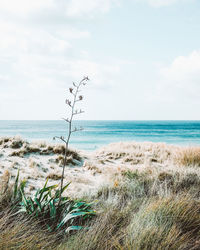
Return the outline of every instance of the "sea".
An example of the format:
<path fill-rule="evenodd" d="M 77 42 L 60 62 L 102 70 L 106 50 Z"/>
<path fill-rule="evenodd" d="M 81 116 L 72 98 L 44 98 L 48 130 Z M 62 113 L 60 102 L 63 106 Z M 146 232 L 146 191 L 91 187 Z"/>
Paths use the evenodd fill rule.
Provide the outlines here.
<path fill-rule="evenodd" d="M 196 121 L 122 121 L 105 121 L 79 120 L 74 122 L 74 127 L 83 127 L 83 130 L 72 134 L 70 143 L 71 147 L 88 151 L 95 150 L 110 143 L 123 141 L 136 142 L 164 142 L 168 144 L 190 146 L 200 145 L 200 120 Z M 15 136 L 17 135 L 29 141 L 46 141 L 54 143 L 53 137 L 58 136 L 66 136 L 68 131 L 68 124 L 62 120 L 48 120 L 43 121 L 35 120 L 31 121 L 21 120 L 0 120 L 0 137 L 5 136 Z M 59 143 L 59 140 L 55 141 Z"/>

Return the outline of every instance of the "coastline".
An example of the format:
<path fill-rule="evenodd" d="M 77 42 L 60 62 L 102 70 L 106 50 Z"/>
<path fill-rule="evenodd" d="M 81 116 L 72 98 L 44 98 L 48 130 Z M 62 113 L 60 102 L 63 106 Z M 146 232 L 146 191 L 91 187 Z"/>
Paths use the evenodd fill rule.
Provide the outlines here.
<path fill-rule="evenodd" d="M 167 143 L 168 145 L 193 146 L 200 146 L 200 121 L 125 121 L 106 121 L 98 120 L 100 121 L 75 120 L 73 124 L 76 127 L 84 127 L 83 131 L 76 133 L 74 133 L 69 144 L 74 148 L 89 151 L 93 151 L 98 149 L 111 143 L 116 143 L 120 141 L 127 142 L 131 141 L 140 142 L 149 141 L 157 143 L 159 142 Z M 46 141 L 49 143 L 53 143 L 53 137 L 58 136 L 65 135 L 67 129 L 66 122 L 61 120 L 39 121 L 40 120 L 32 121 L 0 121 L 0 136 L 14 136 L 18 135 L 29 141 L 42 140 Z"/>

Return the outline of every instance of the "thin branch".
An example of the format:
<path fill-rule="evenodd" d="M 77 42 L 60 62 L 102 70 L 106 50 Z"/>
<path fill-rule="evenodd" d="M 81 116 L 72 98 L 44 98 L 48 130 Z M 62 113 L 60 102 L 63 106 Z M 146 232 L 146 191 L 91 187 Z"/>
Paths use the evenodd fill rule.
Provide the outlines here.
<path fill-rule="evenodd" d="M 77 110 L 72 114 L 74 115 L 78 115 L 84 113 L 84 111 L 80 110 L 79 111 Z"/>
<path fill-rule="evenodd" d="M 78 128 L 75 127 L 71 132 L 72 133 L 82 131 L 84 129 L 82 127 Z"/>
<path fill-rule="evenodd" d="M 62 136 L 58 137 L 60 136 L 56 136 L 52 138 L 55 140 L 56 138 L 61 140 L 66 143 L 65 144 L 68 142 L 63 138 L 65 137 Z"/>
<path fill-rule="evenodd" d="M 62 119 L 68 123 L 70 122 L 68 118 L 67 119 L 63 118 Z"/>

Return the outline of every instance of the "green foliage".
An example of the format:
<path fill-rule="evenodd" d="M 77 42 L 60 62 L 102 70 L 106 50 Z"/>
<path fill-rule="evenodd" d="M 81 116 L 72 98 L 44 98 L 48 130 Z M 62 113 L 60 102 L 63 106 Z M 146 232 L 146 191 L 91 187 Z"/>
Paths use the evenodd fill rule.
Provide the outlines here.
<path fill-rule="evenodd" d="M 26 180 L 24 180 L 19 183 L 19 170 L 18 168 L 17 176 L 15 180 L 13 192 L 13 199 L 15 203 L 20 202 L 22 199 L 22 193 L 24 193 L 24 189 L 26 185 Z"/>
<path fill-rule="evenodd" d="M 127 170 L 128 171 L 124 171 L 122 174 L 122 175 L 130 180 L 132 180 L 141 178 L 141 174 L 137 171 L 139 170 L 133 171 Z"/>
<path fill-rule="evenodd" d="M 24 189 L 20 189 L 21 193 L 22 200 L 19 204 L 19 209 L 18 213 L 25 213 L 34 217 L 38 218 L 42 223 L 46 225 L 50 232 L 61 230 L 67 232 L 74 230 L 78 230 L 82 228 L 85 220 L 90 218 L 95 215 L 95 211 L 91 209 L 91 203 L 87 203 L 83 201 L 77 200 L 73 200 L 68 197 L 63 197 L 62 194 L 66 190 L 70 183 L 66 185 L 60 190 L 57 185 L 47 186 L 48 179 L 42 188 L 37 190 L 37 191 L 33 197 L 27 197 L 25 194 Z M 61 193 L 61 200 L 59 203 L 60 191 Z"/>

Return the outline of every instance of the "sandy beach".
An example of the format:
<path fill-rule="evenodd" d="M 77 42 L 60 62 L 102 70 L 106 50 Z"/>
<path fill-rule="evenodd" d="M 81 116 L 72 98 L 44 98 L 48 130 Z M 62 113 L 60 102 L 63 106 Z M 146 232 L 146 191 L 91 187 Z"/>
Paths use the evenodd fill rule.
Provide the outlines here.
<path fill-rule="evenodd" d="M 65 183 L 71 182 L 66 194 L 75 197 L 81 197 L 85 195 L 94 195 L 101 187 L 118 185 L 121 180 L 123 173 L 129 171 L 137 171 L 140 173 L 146 173 L 150 176 L 160 178 L 169 178 L 169 176 L 176 172 L 179 176 L 180 181 L 187 175 L 192 175 L 200 177 L 200 167 L 195 163 L 185 168 L 180 167 L 184 162 L 185 156 L 188 152 L 193 158 L 199 151 L 199 147 L 192 148 L 169 145 L 162 143 L 157 143 L 145 142 L 141 143 L 135 142 L 121 142 L 108 145 L 92 152 L 70 150 L 68 158 L 68 165 L 65 172 Z M 50 185 L 54 184 L 58 184 L 61 177 L 64 148 L 63 144 L 49 144 L 44 141 L 40 141 L 31 143 L 19 137 L 2 137 L 0 140 L 0 176 L 9 176 L 11 182 L 13 182 L 19 168 L 21 180 L 27 180 L 27 187 L 26 191 L 29 195 L 38 188 L 43 186 L 47 177 Z"/>

